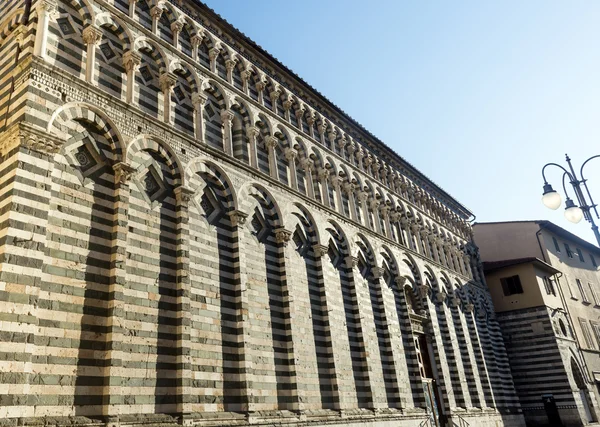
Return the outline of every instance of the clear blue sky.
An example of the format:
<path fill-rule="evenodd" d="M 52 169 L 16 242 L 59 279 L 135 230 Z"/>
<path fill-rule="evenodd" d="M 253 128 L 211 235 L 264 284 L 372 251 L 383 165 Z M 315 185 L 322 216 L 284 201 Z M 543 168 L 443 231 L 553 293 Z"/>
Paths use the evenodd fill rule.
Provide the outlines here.
<path fill-rule="evenodd" d="M 573 225 L 563 217 L 563 206 L 557 212 L 546 209 L 540 202 L 542 190 L 541 167 L 548 162 L 562 162 L 567 151 L 578 165 L 592 154 L 600 154 L 600 1 L 524 1 L 480 2 L 319 0 L 288 1 L 278 0 L 206 0 L 208 5 L 309 83 L 475 213 L 479 222 L 530 219 L 548 219 L 590 241 L 596 242 L 587 222 Z M 600 158 L 586 167 L 592 193 L 600 203 Z M 549 170 L 549 179 L 556 189 L 561 187 L 559 170 Z"/>

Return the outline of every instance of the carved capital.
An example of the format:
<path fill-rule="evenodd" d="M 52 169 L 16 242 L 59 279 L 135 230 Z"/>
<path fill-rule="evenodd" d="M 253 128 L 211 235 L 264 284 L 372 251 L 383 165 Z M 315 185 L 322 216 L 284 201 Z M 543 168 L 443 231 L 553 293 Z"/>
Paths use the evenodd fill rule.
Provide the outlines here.
<path fill-rule="evenodd" d="M 314 246 L 313 244 L 313 252 L 314 250 L 315 257 L 319 258 L 327 254 L 329 249 L 328 246 L 319 244 L 315 244 Z"/>
<path fill-rule="evenodd" d="M 228 59 L 225 61 L 225 65 L 228 72 L 234 69 L 235 66 L 237 62 L 235 59 Z"/>
<path fill-rule="evenodd" d="M 57 12 L 58 7 L 57 2 L 56 0 L 40 0 L 42 1 L 38 1 L 37 7 L 38 9 L 38 13 L 41 12 L 53 15 Z"/>
<path fill-rule="evenodd" d="M 123 162 L 119 162 L 113 165 L 113 169 L 115 174 L 115 182 L 119 184 L 124 185 L 128 184 L 135 169 L 129 165 Z"/>
<path fill-rule="evenodd" d="M 140 54 L 134 51 L 130 50 L 125 52 L 123 56 L 123 64 L 125 69 L 128 74 L 133 71 L 137 71 L 141 63 L 142 58 Z"/>
<path fill-rule="evenodd" d="M 184 22 L 180 21 L 181 20 L 177 20 L 172 23 L 170 29 L 171 27 L 172 32 L 176 35 L 180 32 L 181 32 L 184 26 Z"/>
<path fill-rule="evenodd" d="M 454 294 L 450 300 L 450 303 L 452 307 L 456 308 L 460 307 L 460 303 L 461 301 L 459 297 L 455 295 Z"/>
<path fill-rule="evenodd" d="M 308 158 L 305 158 L 300 161 L 300 163 L 301 167 L 305 170 L 308 175 L 312 170 L 314 167 L 314 161 Z"/>
<path fill-rule="evenodd" d="M 317 172 L 319 179 L 323 180 L 327 180 L 329 178 L 330 172 L 328 169 L 324 168 L 319 168 L 319 169 Z"/>
<path fill-rule="evenodd" d="M 211 48 L 209 51 L 209 58 L 211 61 L 215 59 L 220 53 L 220 49 L 218 48 Z"/>
<path fill-rule="evenodd" d="M 297 150 L 296 150 L 292 148 L 286 148 L 285 151 L 285 156 L 288 161 L 292 162 L 296 158 L 298 154 Z"/>
<path fill-rule="evenodd" d="M 180 186 L 176 188 L 175 187 L 174 192 L 177 201 L 179 205 L 187 206 L 191 200 L 194 193 L 194 190 L 191 189 L 183 186 Z"/>
<path fill-rule="evenodd" d="M 274 149 L 279 143 L 279 139 L 274 136 L 267 136 L 265 139 L 265 143 L 267 147 L 267 148 Z"/>
<path fill-rule="evenodd" d="M 417 285 L 417 290 L 421 298 L 428 298 L 431 293 L 431 289 L 429 286 L 425 285 L 419 285 L 418 287 Z"/>
<path fill-rule="evenodd" d="M 373 267 L 371 268 L 371 272 L 372 274 L 374 279 L 379 279 L 383 276 L 384 270 L 383 268 L 379 267 Z"/>
<path fill-rule="evenodd" d="M 404 286 L 407 282 L 407 278 L 404 276 L 397 276 L 395 279 L 395 283 L 401 288 L 405 287 Z"/>
<path fill-rule="evenodd" d="M 260 133 L 260 131 L 258 127 L 254 126 L 251 126 L 246 128 L 246 136 L 251 140 L 255 140 L 256 138 Z"/>
<path fill-rule="evenodd" d="M 191 98 L 192 102 L 192 104 L 195 110 L 198 111 L 203 107 L 207 100 L 207 97 L 203 94 L 197 93 L 193 93 Z"/>
<path fill-rule="evenodd" d="M 346 181 L 343 185 L 343 189 L 345 193 L 349 196 L 352 195 L 355 189 L 355 185 L 350 182 Z"/>
<path fill-rule="evenodd" d="M 266 87 L 266 83 L 263 81 L 258 81 L 257 83 L 256 81 L 255 87 L 258 92 L 262 92 L 265 88 Z"/>
<path fill-rule="evenodd" d="M 252 70 L 248 69 L 241 71 L 241 77 L 243 81 L 246 81 L 250 79 L 252 75 Z"/>
<path fill-rule="evenodd" d="M 275 230 L 275 235 L 277 243 L 280 243 L 287 247 L 287 244 L 290 240 L 292 235 L 292 231 L 287 230 L 283 228 L 280 228 Z"/>
<path fill-rule="evenodd" d="M 248 214 L 242 211 L 238 210 L 233 210 L 228 212 L 232 226 L 236 227 L 238 226 L 242 226 L 245 224 L 248 217 Z"/>
<path fill-rule="evenodd" d="M 359 192 L 358 193 L 358 197 L 359 201 L 364 202 L 366 202 L 369 197 L 369 193 L 365 191 L 361 191 Z"/>
<path fill-rule="evenodd" d="M 168 72 L 160 75 L 159 80 L 159 85 L 162 91 L 166 92 L 170 91 L 177 81 L 177 76 L 173 73 Z"/>
<path fill-rule="evenodd" d="M 442 303 L 444 302 L 447 296 L 447 294 L 446 293 L 442 291 L 443 292 L 437 292 L 436 295 L 436 302 L 441 304 Z"/>
<path fill-rule="evenodd" d="M 346 256 L 344 259 L 345 263 L 347 268 L 353 269 L 356 267 L 357 267 L 359 259 L 357 257 L 351 256 Z"/>
<path fill-rule="evenodd" d="M 281 94 L 281 90 L 276 88 L 272 91 L 271 91 L 269 95 L 273 103 L 275 103 L 277 99 L 278 99 Z"/>
<path fill-rule="evenodd" d="M 468 312 L 473 312 L 474 310 L 474 305 L 471 303 L 467 303 L 463 305 L 465 311 Z"/>
<path fill-rule="evenodd" d="M 230 126 L 232 121 L 234 117 L 234 113 L 230 110 L 224 109 L 226 110 L 221 110 L 220 115 L 223 125 L 228 126 Z"/>
<path fill-rule="evenodd" d="M 85 44 L 88 45 L 92 44 L 94 45 L 98 45 L 102 39 L 103 34 L 102 30 L 94 25 L 89 25 L 83 30 L 82 35 Z"/>
<path fill-rule="evenodd" d="M 309 114 L 306 119 L 308 125 L 309 125 L 311 128 L 314 123 L 316 119 L 315 118 L 313 115 Z"/>
<path fill-rule="evenodd" d="M 289 99 L 286 100 L 282 103 L 284 104 L 282 104 L 285 111 L 289 111 L 291 108 L 293 104 L 293 101 Z"/>
<path fill-rule="evenodd" d="M 203 34 L 203 32 L 199 31 L 197 33 L 192 36 L 190 40 L 191 42 L 192 48 L 196 49 L 197 48 L 202 44 L 202 41 L 204 37 Z"/>
<path fill-rule="evenodd" d="M 153 19 L 160 19 L 160 18 L 165 10 L 165 6 L 161 3 L 160 3 L 156 6 L 152 7 L 150 13 Z"/>

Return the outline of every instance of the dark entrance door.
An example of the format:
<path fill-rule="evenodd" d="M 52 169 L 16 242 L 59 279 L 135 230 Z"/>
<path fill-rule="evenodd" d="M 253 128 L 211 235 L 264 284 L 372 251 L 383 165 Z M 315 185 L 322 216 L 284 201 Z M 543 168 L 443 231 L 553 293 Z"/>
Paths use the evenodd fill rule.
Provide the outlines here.
<path fill-rule="evenodd" d="M 545 411 L 548 418 L 549 423 L 548 425 L 552 427 L 563 427 L 563 426 L 558 410 L 554 397 L 551 393 L 542 395 L 542 400 L 544 404 Z"/>

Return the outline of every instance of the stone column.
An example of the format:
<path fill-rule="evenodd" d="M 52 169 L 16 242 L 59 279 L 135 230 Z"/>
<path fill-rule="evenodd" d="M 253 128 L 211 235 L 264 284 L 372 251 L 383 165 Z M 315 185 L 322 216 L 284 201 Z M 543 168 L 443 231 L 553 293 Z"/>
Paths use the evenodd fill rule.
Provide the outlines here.
<path fill-rule="evenodd" d="M 351 182 L 347 181 L 342 186 L 343 190 L 347 195 L 349 202 L 350 218 L 355 221 L 358 221 L 356 209 L 356 205 L 354 193 L 355 187 Z"/>
<path fill-rule="evenodd" d="M 194 191 L 188 188 L 179 186 L 174 190 L 176 201 L 177 217 L 175 226 L 177 234 L 177 251 L 176 255 L 177 269 L 176 277 L 177 283 L 177 376 L 177 411 L 183 425 L 192 425 L 191 415 L 192 411 L 191 393 L 192 379 L 191 338 L 191 330 L 192 324 L 190 306 L 191 289 L 190 278 L 189 259 L 190 244 L 189 215 L 188 208 Z"/>
<path fill-rule="evenodd" d="M 301 160 L 301 166 L 305 172 L 305 176 L 307 196 L 312 199 L 315 199 L 315 195 L 313 178 L 312 173 L 314 166 L 314 162 L 307 158 Z"/>
<path fill-rule="evenodd" d="M 330 129 L 327 133 L 327 138 L 328 138 L 331 149 L 331 151 L 335 152 L 335 147 L 337 135 L 337 131 L 334 129 Z"/>
<path fill-rule="evenodd" d="M 317 172 L 321 188 L 321 199 L 323 204 L 328 207 L 331 207 L 331 204 L 329 196 L 328 185 L 328 181 L 330 173 L 326 168 L 320 168 Z"/>
<path fill-rule="evenodd" d="M 216 74 L 217 73 L 216 64 L 216 59 L 220 53 L 220 49 L 215 47 L 209 50 L 210 68 L 211 72 L 215 73 Z"/>
<path fill-rule="evenodd" d="M 479 331 L 478 330 L 476 321 L 473 314 L 474 308 L 473 304 L 468 302 L 463 304 L 463 312 L 472 345 L 474 357 L 477 364 L 480 383 L 484 396 L 484 406 L 495 408 L 496 404 L 493 389 L 491 383 L 491 373 L 487 366 L 488 360 L 486 360 L 485 353 Z M 498 377 L 496 376 L 495 380 L 498 381 Z M 490 359 L 492 363 L 494 362 Z"/>
<path fill-rule="evenodd" d="M 449 362 L 449 369 L 453 378 L 455 378 L 455 383 L 453 387 L 453 392 L 457 398 L 461 398 L 464 404 L 463 408 L 468 408 L 472 407 L 470 396 L 468 392 L 468 386 L 465 374 L 465 369 L 459 346 L 457 334 L 451 312 L 449 314 L 446 302 L 448 295 L 442 291 L 435 295 L 436 314 L 438 315 L 438 319 L 441 328 L 446 330 L 446 333 L 439 338 L 445 343 L 446 358 Z"/>
<path fill-rule="evenodd" d="M 356 156 L 355 158 L 356 147 L 355 143 L 353 141 L 349 140 L 346 147 L 347 154 L 347 158 L 350 163 L 354 165 L 356 164 Z"/>
<path fill-rule="evenodd" d="M 265 139 L 265 143 L 268 151 L 269 167 L 270 176 L 278 181 L 278 170 L 275 149 L 279 143 L 279 141 L 276 137 L 272 136 L 267 136 Z"/>
<path fill-rule="evenodd" d="M 131 19 L 135 21 L 136 19 L 136 8 L 137 2 L 140 0 L 129 0 L 129 10 L 128 15 Z"/>
<path fill-rule="evenodd" d="M 330 177 L 330 181 L 334 189 L 336 200 L 336 206 L 337 210 L 340 214 L 344 215 L 343 202 L 342 193 L 342 189 L 343 179 L 340 177 L 332 174 Z"/>
<path fill-rule="evenodd" d="M 197 141 L 203 144 L 205 143 L 204 138 L 204 128 L 203 109 L 206 102 L 207 98 L 204 94 L 198 93 L 193 93 L 192 96 L 192 102 L 194 110 L 194 125 L 195 137 Z"/>
<path fill-rule="evenodd" d="M 249 94 L 249 79 L 250 81 L 252 75 L 252 71 L 249 69 L 247 69 L 242 71 L 241 75 L 243 88 L 242 89 L 245 94 Z"/>
<path fill-rule="evenodd" d="M 96 86 L 97 84 L 95 77 L 96 49 L 101 42 L 103 33 L 101 29 L 93 25 L 90 25 L 83 30 L 82 35 L 84 42 L 87 46 L 86 71 L 86 81 Z"/>
<path fill-rule="evenodd" d="M 379 234 L 381 234 L 382 233 L 380 217 L 379 216 L 379 207 L 381 203 L 377 198 L 374 198 L 370 200 L 370 206 L 373 216 L 374 223 L 375 227 L 375 231 Z"/>
<path fill-rule="evenodd" d="M 451 311 L 455 324 L 455 328 L 462 337 L 462 342 L 459 341 L 459 347 L 461 347 L 461 357 L 466 369 L 465 373 L 472 378 L 468 379 L 469 389 L 475 389 L 477 393 L 477 397 L 478 407 L 486 407 L 485 397 L 482 386 L 482 383 L 474 352 L 474 344 L 469 333 L 464 314 L 460 309 L 461 303 L 460 299 L 455 293 L 450 300 Z M 476 403 L 472 401 L 473 407 Z"/>
<path fill-rule="evenodd" d="M 343 135 L 337 142 L 338 149 L 340 153 L 340 155 L 343 159 L 347 159 L 347 154 L 346 149 L 347 141 L 345 137 Z"/>
<path fill-rule="evenodd" d="M 56 0 L 39 0 L 36 7 L 38 19 L 36 31 L 36 38 L 34 44 L 34 55 L 40 57 L 45 60 L 47 60 L 47 50 L 48 28 L 50 20 L 57 12 L 58 7 Z"/>
<path fill-rule="evenodd" d="M 305 109 L 301 107 L 300 107 L 295 110 L 295 114 L 298 125 L 298 129 L 303 130 L 303 118 L 305 113 Z"/>
<path fill-rule="evenodd" d="M 281 90 L 279 89 L 275 89 L 269 94 L 271 101 L 272 106 L 272 110 L 277 116 L 278 112 L 277 101 L 279 97 L 281 94 Z"/>
<path fill-rule="evenodd" d="M 389 214 L 390 212 L 390 206 L 385 204 L 382 204 L 380 211 L 382 215 L 384 223 L 386 237 L 390 239 L 392 238 L 392 233 Z"/>
<path fill-rule="evenodd" d="M 203 34 L 199 32 L 191 36 L 192 57 L 193 60 L 197 62 L 199 61 L 199 56 L 198 51 L 199 47 L 202 43 L 203 38 Z"/>
<path fill-rule="evenodd" d="M 232 121 L 234 117 L 234 113 L 229 110 L 222 110 L 220 115 L 223 127 L 224 149 L 226 154 L 233 156 L 233 146 L 232 125 Z"/>
<path fill-rule="evenodd" d="M 256 81 L 255 87 L 257 91 L 258 95 L 258 100 L 259 104 L 264 105 L 264 90 L 266 86 L 266 83 L 263 81 L 258 81 L 257 83 Z"/>
<path fill-rule="evenodd" d="M 225 63 L 226 67 L 227 75 L 227 80 L 229 84 L 233 85 L 233 71 L 235 67 L 236 63 L 236 61 L 231 59 L 227 59 Z"/>
<path fill-rule="evenodd" d="M 152 7 L 152 8 L 150 12 L 152 19 L 152 33 L 158 36 L 158 24 L 161 17 L 165 9 L 164 5 L 163 4 L 159 2 L 156 6 Z"/>
<path fill-rule="evenodd" d="M 437 318 L 435 306 L 431 300 L 431 288 L 426 285 L 419 285 L 417 288 L 422 307 L 426 310 L 427 315 L 430 320 L 429 324 L 430 332 L 429 338 L 431 341 L 433 353 L 430 355 L 434 357 L 436 366 L 432 366 L 434 371 L 434 375 L 439 382 L 440 389 L 439 389 L 442 399 L 445 399 L 451 412 L 456 408 L 456 401 L 451 382 L 451 376 L 448 364 L 447 356 L 442 341 L 442 332 Z"/>
<path fill-rule="evenodd" d="M 180 48 L 179 36 L 181 32 L 184 27 L 184 22 L 177 20 L 178 21 L 174 21 L 171 25 L 171 30 L 173 34 L 173 47 L 177 50 L 181 49 Z"/>
<path fill-rule="evenodd" d="M 123 58 L 124 67 L 126 71 L 127 77 L 126 100 L 127 104 L 137 105 L 137 102 L 134 98 L 136 73 L 140 67 L 141 61 L 141 55 L 134 51 L 128 51 L 124 53 Z"/>
<path fill-rule="evenodd" d="M 298 189 L 297 175 L 296 166 L 295 160 L 298 154 L 296 150 L 292 148 L 286 148 L 285 152 L 285 156 L 288 161 L 290 177 L 290 184 L 293 189 L 297 191 Z"/>
<path fill-rule="evenodd" d="M 284 112 L 284 116 L 287 122 L 290 122 L 291 118 L 291 113 L 290 113 L 293 103 L 291 99 L 286 99 L 283 103 Z"/>
<path fill-rule="evenodd" d="M 364 171 L 368 174 L 372 176 L 372 172 L 370 169 L 370 167 L 373 161 L 373 157 L 369 154 L 366 154 L 366 152 L 363 159 L 363 163 Z"/>
<path fill-rule="evenodd" d="M 127 241 L 128 229 L 128 215 L 130 191 L 129 185 L 131 176 L 135 170 L 127 164 L 120 162 L 113 166 L 115 182 L 115 203 L 113 217 L 113 235 L 111 260 L 110 283 L 106 293 L 112 297 L 108 304 L 106 331 L 107 351 L 105 355 L 105 382 L 103 415 L 107 418 L 107 424 L 118 425 L 124 398 L 122 394 L 122 379 L 125 375 L 123 367 L 123 336 L 122 321 L 125 317 L 124 300 L 124 286 L 126 282 Z"/>
<path fill-rule="evenodd" d="M 326 138 L 325 134 L 327 129 L 327 125 L 325 121 L 322 119 L 318 123 L 317 127 L 318 133 L 319 131 L 319 136 L 318 140 L 320 141 L 323 146 L 327 146 L 325 137 Z"/>
<path fill-rule="evenodd" d="M 261 131 L 255 126 L 251 126 L 246 129 L 246 135 L 249 141 L 249 150 L 250 164 L 253 168 L 258 169 L 257 146 L 257 138 Z"/>
<path fill-rule="evenodd" d="M 367 201 L 369 197 L 369 193 L 365 191 L 359 191 L 358 194 L 358 198 L 361 204 L 362 214 L 362 220 L 363 224 L 366 228 L 370 226 L 369 217 L 369 210 L 368 206 Z"/>
<path fill-rule="evenodd" d="M 172 124 L 173 115 L 171 97 L 172 90 L 177 81 L 177 76 L 172 73 L 168 72 L 162 74 L 159 78 L 159 84 L 163 94 L 163 121 L 168 124 Z"/>
<path fill-rule="evenodd" d="M 236 269 L 235 278 L 239 288 L 240 307 L 239 314 L 240 331 L 242 338 L 237 349 L 240 361 L 236 363 L 239 373 L 240 389 L 245 389 L 244 395 L 240 397 L 240 405 L 239 412 L 248 412 L 254 410 L 254 404 L 252 396 L 255 392 L 253 384 L 253 366 L 252 355 L 249 348 L 249 327 L 248 302 L 247 271 L 246 252 L 247 254 L 244 226 L 248 218 L 248 214 L 242 211 L 236 210 L 228 212 L 233 230 L 233 236 L 234 245 L 237 250 L 238 263 L 239 267 Z"/>
<path fill-rule="evenodd" d="M 363 159 L 365 154 L 362 148 L 358 147 L 356 151 L 356 156 L 355 154 L 356 162 L 356 166 L 360 169 L 364 171 L 365 169 L 363 162 Z"/>
<path fill-rule="evenodd" d="M 311 113 L 306 119 L 309 129 L 309 134 L 312 138 L 317 139 L 315 135 L 314 134 L 314 126 L 315 118 Z"/>

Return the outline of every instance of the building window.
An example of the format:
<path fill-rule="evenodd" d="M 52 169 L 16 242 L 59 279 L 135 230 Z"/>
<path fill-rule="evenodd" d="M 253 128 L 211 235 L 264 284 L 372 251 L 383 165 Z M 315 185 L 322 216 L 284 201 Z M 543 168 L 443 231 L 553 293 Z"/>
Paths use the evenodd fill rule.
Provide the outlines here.
<path fill-rule="evenodd" d="M 509 296 L 515 294 L 522 294 L 523 291 L 519 276 L 515 275 L 510 277 L 502 278 L 500 279 L 503 291 L 505 296 Z"/>
<path fill-rule="evenodd" d="M 596 340 L 596 342 L 600 347 L 600 326 L 597 322 L 591 321 L 590 322 L 594 336 Z"/>
<path fill-rule="evenodd" d="M 582 300 L 584 303 L 588 303 L 590 302 L 583 286 L 580 280 L 578 279 L 576 279 L 577 286 L 581 295 L 582 299 Z"/>
<path fill-rule="evenodd" d="M 553 242 L 555 247 L 556 252 L 559 253 L 561 252 L 559 244 L 556 238 L 554 237 L 552 237 Z"/>
<path fill-rule="evenodd" d="M 548 295 L 552 295 L 556 296 L 556 293 L 552 282 L 550 278 L 546 276 L 545 275 L 542 279 L 545 287 L 546 292 Z"/>
<path fill-rule="evenodd" d="M 585 262 L 582 251 L 578 248 L 576 248 L 577 253 L 580 261 L 583 262 Z"/>
<path fill-rule="evenodd" d="M 573 258 L 573 254 L 568 244 L 566 242 L 564 245 L 566 253 L 569 258 Z"/>
<path fill-rule="evenodd" d="M 599 301 L 597 296 L 596 291 L 592 283 L 588 283 L 588 287 L 589 287 L 592 298 L 595 306 L 600 306 Z"/>
<path fill-rule="evenodd" d="M 565 337 L 568 337 L 568 333 L 565 325 L 562 319 L 559 319 L 559 326 L 562 333 Z"/>
<path fill-rule="evenodd" d="M 586 344 L 586 347 L 590 349 L 595 349 L 594 342 L 593 342 L 589 326 L 587 321 L 579 317 L 579 321 L 584 339 Z"/>
<path fill-rule="evenodd" d="M 596 267 L 598 266 L 594 256 L 591 253 L 590 255 L 591 261 L 593 266 Z"/>

